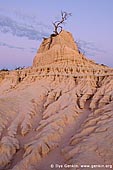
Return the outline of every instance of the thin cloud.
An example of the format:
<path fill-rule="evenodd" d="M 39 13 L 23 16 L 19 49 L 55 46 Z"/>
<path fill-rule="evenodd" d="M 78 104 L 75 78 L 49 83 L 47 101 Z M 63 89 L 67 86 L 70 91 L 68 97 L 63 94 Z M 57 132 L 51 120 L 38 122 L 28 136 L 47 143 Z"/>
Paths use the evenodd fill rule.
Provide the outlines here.
<path fill-rule="evenodd" d="M 96 46 L 93 42 L 89 42 L 82 40 L 77 40 L 77 44 L 81 52 L 85 53 L 87 55 L 91 55 L 95 56 L 95 55 L 103 53 L 108 53 L 106 51 L 97 47 Z"/>
<path fill-rule="evenodd" d="M 8 44 L 4 42 L 0 42 L 0 46 L 11 48 L 13 49 L 24 50 L 25 48 L 12 45 Z"/>
<path fill-rule="evenodd" d="M 51 30 L 52 28 L 52 26 L 45 24 L 41 21 L 40 20 L 38 16 L 36 15 L 30 14 L 30 15 L 27 13 L 23 12 L 23 10 L 19 9 L 20 10 L 14 9 L 9 9 L 1 8 L 0 6 L 0 15 L 5 16 L 10 18 L 14 18 L 12 19 L 18 21 L 21 23 L 22 23 L 27 26 L 28 24 L 28 26 L 30 25 L 35 28 L 40 30 L 41 29 L 45 30 L 43 29 L 45 29 L 47 33 L 47 30 Z"/>
<path fill-rule="evenodd" d="M 0 46 L 2 47 L 6 47 L 11 49 L 15 49 L 23 51 L 29 51 L 31 53 L 36 53 L 37 49 L 38 48 L 32 48 L 34 47 L 28 48 L 24 48 L 19 46 L 15 46 L 4 42 L 0 42 Z"/>
<path fill-rule="evenodd" d="M 31 40 L 41 40 L 43 36 L 44 37 L 47 37 L 49 35 L 48 32 L 44 31 L 43 28 L 43 24 L 41 25 L 41 23 L 40 22 L 41 28 L 40 26 L 40 30 L 34 28 L 33 26 L 29 25 L 22 24 L 21 22 L 18 22 L 11 18 L 6 16 L 2 16 L 1 14 L 0 19 L 0 31 L 3 33 L 10 33 L 15 36 L 22 37 L 26 37 Z"/>
<path fill-rule="evenodd" d="M 32 53 L 36 52 L 35 53 L 37 52 L 37 48 L 32 48 L 34 47 L 30 48 L 30 52 Z"/>

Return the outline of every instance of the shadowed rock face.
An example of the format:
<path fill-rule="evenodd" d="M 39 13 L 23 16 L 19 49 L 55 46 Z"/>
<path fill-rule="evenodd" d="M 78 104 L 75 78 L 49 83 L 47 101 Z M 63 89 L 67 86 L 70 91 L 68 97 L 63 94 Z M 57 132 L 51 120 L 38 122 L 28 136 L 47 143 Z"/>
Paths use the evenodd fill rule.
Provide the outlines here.
<path fill-rule="evenodd" d="M 62 31 L 59 35 L 45 39 L 42 43 L 33 62 L 33 66 L 26 69 L 7 72 L 0 72 L 0 170 L 51 170 L 51 163 L 55 166 L 53 169 L 57 170 L 59 169 L 57 164 L 61 165 L 61 169 L 66 170 L 68 165 L 70 170 L 76 169 L 75 164 L 78 170 L 87 169 L 80 166 L 83 165 L 89 165 L 91 170 L 93 165 L 98 165 L 95 169 L 112 169 L 111 165 L 113 164 L 113 87 L 113 69 L 96 64 L 95 62 L 88 59 L 82 54 L 78 50 L 72 36 L 69 32 Z M 104 165 L 109 165 L 109 167 L 105 167 Z"/>

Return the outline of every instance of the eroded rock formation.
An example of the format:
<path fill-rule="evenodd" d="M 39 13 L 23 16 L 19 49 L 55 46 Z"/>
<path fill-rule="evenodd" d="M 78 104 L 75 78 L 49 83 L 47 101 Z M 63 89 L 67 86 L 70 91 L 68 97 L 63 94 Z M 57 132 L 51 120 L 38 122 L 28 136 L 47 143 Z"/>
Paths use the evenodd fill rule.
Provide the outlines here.
<path fill-rule="evenodd" d="M 0 170 L 51 170 L 51 164 L 54 165 L 53 169 L 59 169 L 56 164 L 63 165 L 62 170 L 67 169 L 66 165 L 76 165 L 79 167 L 67 167 L 71 170 L 76 169 L 80 170 L 84 168 L 80 165 L 89 165 L 91 170 L 91 165 L 102 165 L 102 170 L 112 168 L 113 160 L 113 111 L 113 69 L 108 67 L 97 64 L 93 61 L 88 59 L 81 53 L 80 53 L 72 36 L 69 32 L 62 31 L 59 35 L 44 39 L 33 61 L 33 66 L 25 69 L 7 72 L 0 72 Z M 95 167 L 96 170 L 100 169 L 99 167 Z"/>

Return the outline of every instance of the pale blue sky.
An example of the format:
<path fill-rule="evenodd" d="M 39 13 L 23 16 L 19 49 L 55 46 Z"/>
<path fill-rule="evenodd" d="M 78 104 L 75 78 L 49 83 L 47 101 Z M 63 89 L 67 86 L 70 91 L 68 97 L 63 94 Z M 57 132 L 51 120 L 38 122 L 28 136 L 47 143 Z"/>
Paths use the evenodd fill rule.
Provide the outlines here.
<path fill-rule="evenodd" d="M 95 60 L 98 63 L 102 63 L 113 67 L 113 34 L 113 0 L 40 0 L 42 1 L 35 0 L 29 1 L 31 0 L 0 0 L 0 69 L 5 68 L 12 69 L 19 66 L 28 66 L 32 65 L 32 61 L 36 53 L 38 47 L 42 40 L 42 37 L 47 36 L 52 33 L 52 22 L 60 18 L 60 10 L 71 12 L 72 16 L 68 19 L 67 24 L 64 25 L 64 28 L 72 33 L 74 37 L 74 39 L 80 41 L 82 48 L 86 51 L 86 55 L 91 59 Z"/>

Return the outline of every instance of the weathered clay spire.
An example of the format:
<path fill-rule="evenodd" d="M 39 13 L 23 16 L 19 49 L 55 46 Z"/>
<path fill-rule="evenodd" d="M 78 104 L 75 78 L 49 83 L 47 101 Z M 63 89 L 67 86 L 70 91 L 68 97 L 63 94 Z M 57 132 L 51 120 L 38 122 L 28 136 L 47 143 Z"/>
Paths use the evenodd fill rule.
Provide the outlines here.
<path fill-rule="evenodd" d="M 64 30 L 62 30 L 59 34 L 54 36 L 50 36 L 49 38 L 43 40 L 42 44 L 41 44 L 35 57 L 33 61 L 33 67 L 36 67 L 42 70 L 41 66 L 42 68 L 43 66 L 43 71 L 40 72 L 44 75 L 47 72 L 48 75 L 54 74 L 50 71 L 52 70 L 55 74 L 56 76 L 57 72 L 56 70 L 58 70 L 62 67 L 62 71 L 63 72 L 59 71 L 58 75 L 65 74 L 66 72 L 66 75 L 81 76 L 93 75 L 94 77 L 94 72 L 96 76 L 98 76 L 103 75 L 111 73 L 111 70 L 107 67 L 97 64 L 93 61 L 89 59 L 80 52 L 74 39 L 71 33 Z"/>
<path fill-rule="evenodd" d="M 55 36 L 51 36 L 43 41 L 38 50 L 36 57 L 34 58 L 33 65 L 34 66 L 44 65 L 53 63 L 58 62 L 64 60 L 73 60 L 78 57 L 80 57 L 79 54 L 77 46 L 74 41 L 73 37 L 72 37 L 71 33 L 70 33 L 66 31 L 62 30 L 61 33 Z"/>

